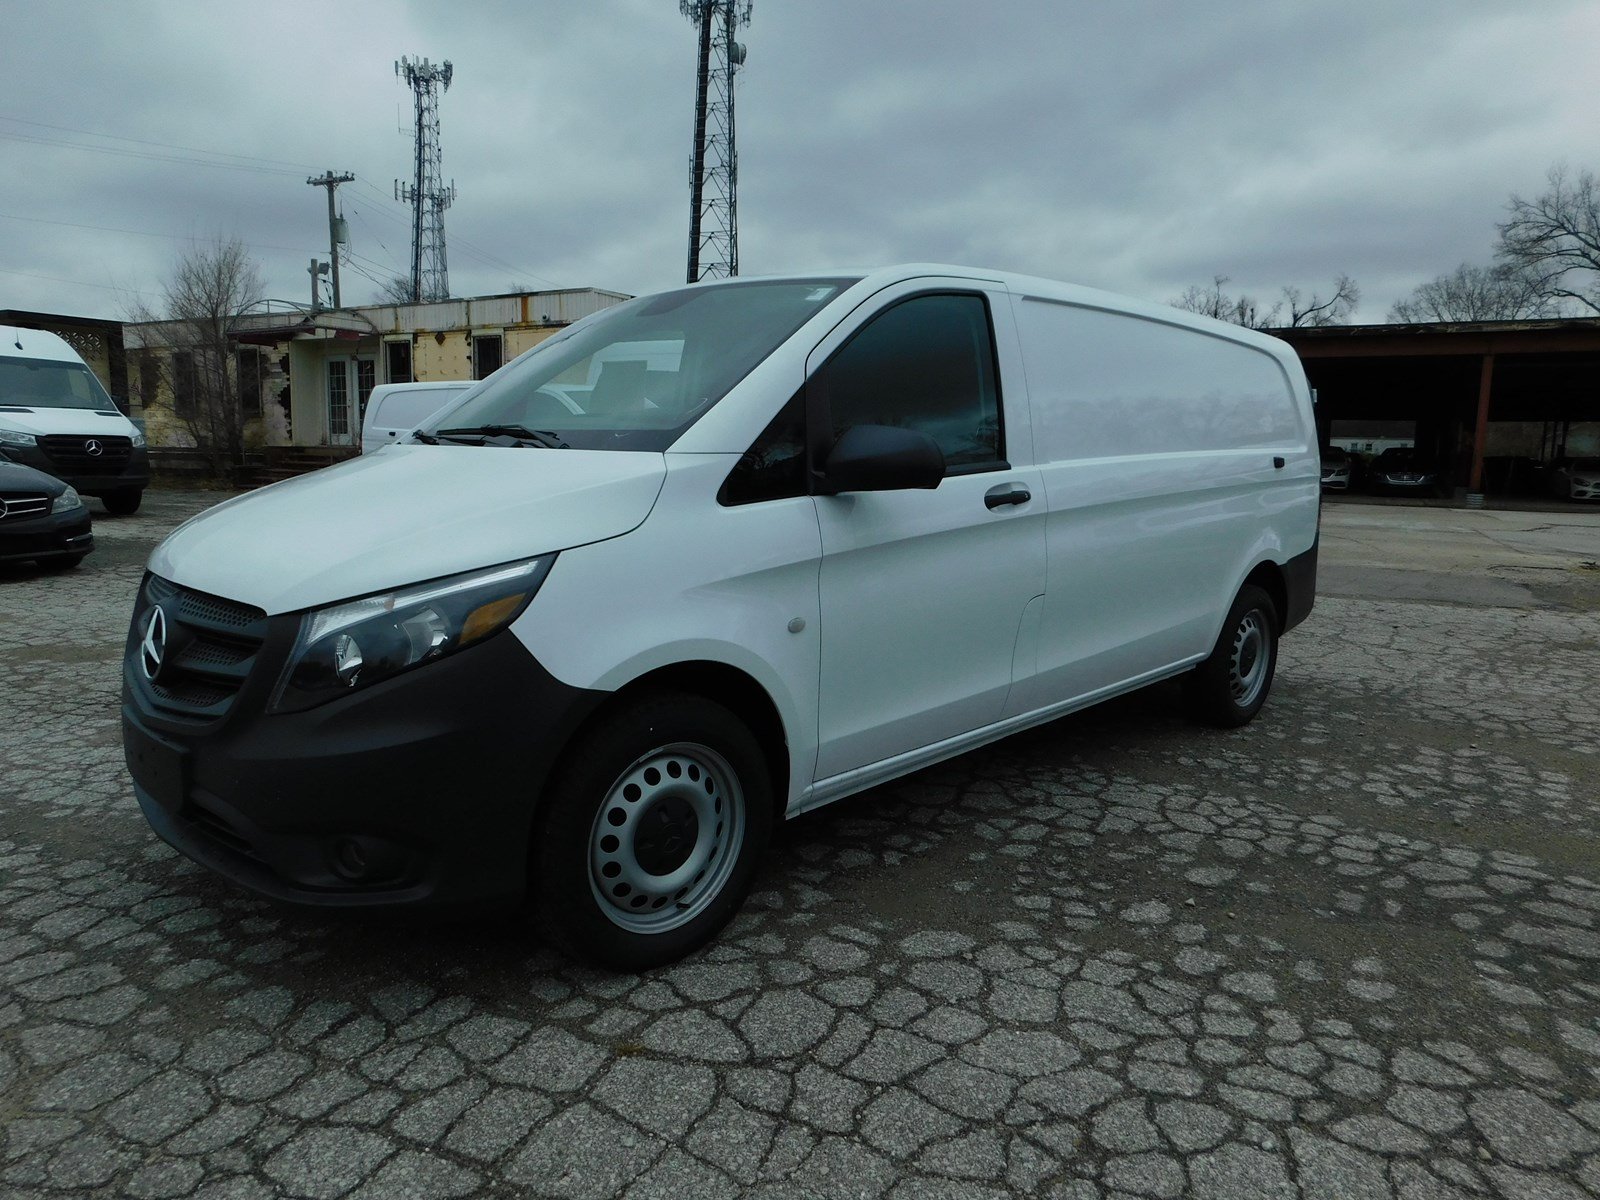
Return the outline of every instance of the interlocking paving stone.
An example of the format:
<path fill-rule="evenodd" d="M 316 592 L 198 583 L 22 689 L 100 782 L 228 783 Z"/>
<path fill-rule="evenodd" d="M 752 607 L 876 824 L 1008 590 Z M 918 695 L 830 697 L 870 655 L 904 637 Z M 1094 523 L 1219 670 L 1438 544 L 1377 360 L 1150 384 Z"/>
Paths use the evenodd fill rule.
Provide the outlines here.
<path fill-rule="evenodd" d="M 636 978 L 576 966 L 535 942 L 514 916 L 443 925 L 289 912 L 236 890 L 168 851 L 138 816 L 120 761 L 117 673 L 127 608 L 151 543 L 205 497 L 151 494 L 146 513 L 96 525 L 104 546 L 70 577 L 0 569 L 0 1003 L 0 1195 L 169 1197 L 642 1196 L 1149 1197 L 1600 1197 L 1600 708 L 1550 702 L 1593 676 L 1600 603 L 1510 609 L 1328 597 L 1284 645 L 1279 678 L 1262 720 L 1233 733 L 1183 724 L 1171 688 L 1155 688 L 953 761 L 797 821 L 780 833 L 748 907 L 717 942 L 689 960 Z"/>

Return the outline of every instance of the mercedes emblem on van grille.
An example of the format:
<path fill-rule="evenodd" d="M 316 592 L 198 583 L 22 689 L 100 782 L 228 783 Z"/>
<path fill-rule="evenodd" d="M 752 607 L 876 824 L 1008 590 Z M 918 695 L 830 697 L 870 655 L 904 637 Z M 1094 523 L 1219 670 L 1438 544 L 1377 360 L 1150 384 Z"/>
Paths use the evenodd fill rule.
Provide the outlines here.
<path fill-rule="evenodd" d="M 158 678 L 166 651 L 167 625 L 165 614 L 160 605 L 155 605 L 146 623 L 140 649 L 141 667 L 147 678 L 154 681 Z"/>
<path fill-rule="evenodd" d="M 102 455 L 103 451 L 103 445 L 99 439 L 91 438 L 86 440 L 84 447 L 85 452 L 92 457 L 98 457 Z"/>

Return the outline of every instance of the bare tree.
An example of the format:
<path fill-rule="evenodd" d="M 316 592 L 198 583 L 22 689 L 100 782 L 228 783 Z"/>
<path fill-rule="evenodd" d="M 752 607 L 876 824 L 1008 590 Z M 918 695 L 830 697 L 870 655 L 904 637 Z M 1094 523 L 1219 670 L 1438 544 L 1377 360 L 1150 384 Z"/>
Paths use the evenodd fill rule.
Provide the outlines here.
<path fill-rule="evenodd" d="M 233 329 L 238 315 L 264 297 L 261 271 L 240 239 L 219 237 L 182 253 L 162 291 L 165 314 L 157 315 L 142 305 L 135 305 L 132 320 L 154 325 L 145 340 L 175 420 L 205 454 L 213 474 L 226 478 L 243 463 L 245 425 L 248 418 L 242 400 Z"/>
<path fill-rule="evenodd" d="M 1519 265 L 1503 262 L 1487 267 L 1463 263 L 1453 271 L 1417 287 L 1409 297 L 1396 303 L 1389 314 L 1389 321 L 1399 323 L 1456 322 L 1529 319 L 1556 315 L 1559 305 L 1552 297 L 1541 294 L 1538 277 Z"/>
<path fill-rule="evenodd" d="M 1263 312 L 1253 298 L 1243 294 L 1231 296 L 1222 289 L 1229 281 L 1228 276 L 1216 275 L 1210 287 L 1192 286 L 1170 303 L 1175 307 L 1216 319 L 1255 329 L 1267 328 L 1274 325 L 1281 307 L 1281 303 Z"/>
<path fill-rule="evenodd" d="M 407 276 L 396 276 L 381 285 L 375 302 L 380 304 L 401 305 L 415 303 L 411 277 Z"/>
<path fill-rule="evenodd" d="M 1548 191 L 1532 201 L 1513 194 L 1507 204 L 1510 219 L 1499 225 L 1498 260 L 1529 273 L 1540 295 L 1560 305 L 1572 305 L 1592 314 L 1600 314 L 1600 186 L 1592 173 L 1585 171 L 1573 179 L 1565 166 L 1556 165 L 1547 174 Z"/>
<path fill-rule="evenodd" d="M 1333 293 L 1324 301 L 1317 292 L 1303 298 L 1299 288 L 1287 287 L 1282 289 L 1283 301 L 1288 307 L 1290 316 L 1289 327 L 1313 327 L 1346 324 L 1359 302 L 1359 287 L 1349 275 L 1342 274 L 1336 279 Z"/>
<path fill-rule="evenodd" d="M 1287 305 L 1290 327 L 1340 324 L 1347 321 L 1359 300 L 1359 287 L 1349 275 L 1340 275 L 1336 280 L 1334 292 L 1326 301 L 1316 292 L 1306 298 L 1297 287 L 1283 287 L 1281 298 L 1265 309 L 1252 297 L 1242 293 L 1236 296 L 1223 291 L 1229 277 L 1217 275 L 1209 287 L 1191 286 L 1180 296 L 1170 302 L 1174 307 L 1254 329 L 1280 328 L 1284 326 L 1282 315 Z"/>

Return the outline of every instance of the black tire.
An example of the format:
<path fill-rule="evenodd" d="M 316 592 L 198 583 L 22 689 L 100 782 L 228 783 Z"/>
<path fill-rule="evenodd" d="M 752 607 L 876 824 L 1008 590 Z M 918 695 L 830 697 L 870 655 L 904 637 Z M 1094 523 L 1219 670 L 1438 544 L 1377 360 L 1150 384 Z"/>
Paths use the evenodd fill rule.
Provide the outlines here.
<path fill-rule="evenodd" d="M 125 489 L 104 494 L 101 498 L 109 514 L 121 516 L 131 515 L 139 510 L 142 499 L 142 489 Z"/>
<path fill-rule="evenodd" d="M 1238 728 L 1253 719 L 1267 699 L 1275 673 L 1279 625 L 1276 605 L 1263 589 L 1248 584 L 1242 587 L 1231 608 L 1212 653 L 1185 678 L 1185 701 L 1192 720 L 1220 728 Z"/>
<path fill-rule="evenodd" d="M 87 555 L 81 554 L 76 555 L 60 556 L 35 560 L 40 568 L 49 571 L 63 571 L 77 567 Z"/>
<path fill-rule="evenodd" d="M 662 693 L 644 697 L 606 716 L 574 740 L 542 804 L 530 851 L 531 893 L 539 919 L 550 939 L 573 956 L 625 971 L 636 971 L 679 959 L 712 939 L 738 910 L 750 886 L 773 826 L 775 802 L 766 758 L 751 731 L 725 707 L 697 695 Z"/>

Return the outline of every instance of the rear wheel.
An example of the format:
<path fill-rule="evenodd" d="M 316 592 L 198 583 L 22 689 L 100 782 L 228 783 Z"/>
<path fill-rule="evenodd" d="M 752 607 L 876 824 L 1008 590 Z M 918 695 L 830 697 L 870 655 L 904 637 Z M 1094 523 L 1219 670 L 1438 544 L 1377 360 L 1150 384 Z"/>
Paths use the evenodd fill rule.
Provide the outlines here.
<path fill-rule="evenodd" d="M 139 509 L 142 499 L 142 491 L 138 489 L 124 489 L 105 494 L 102 499 L 109 513 L 120 516 L 133 514 Z"/>
<path fill-rule="evenodd" d="M 1278 623 L 1276 608 L 1270 596 L 1258 586 L 1246 584 L 1235 599 L 1212 653 L 1185 680 L 1185 695 L 1190 714 L 1196 721 L 1222 728 L 1235 728 L 1250 722 L 1265 702 L 1275 673 Z"/>
<path fill-rule="evenodd" d="M 754 736 L 729 710 L 700 696 L 663 694 L 642 699 L 615 713 L 577 739 L 546 800 L 531 851 L 534 896 L 539 914 L 552 939 L 573 955 L 624 970 L 637 970 L 678 959 L 711 939 L 736 912 L 749 887 L 772 827 L 774 801 L 766 760 Z"/>

